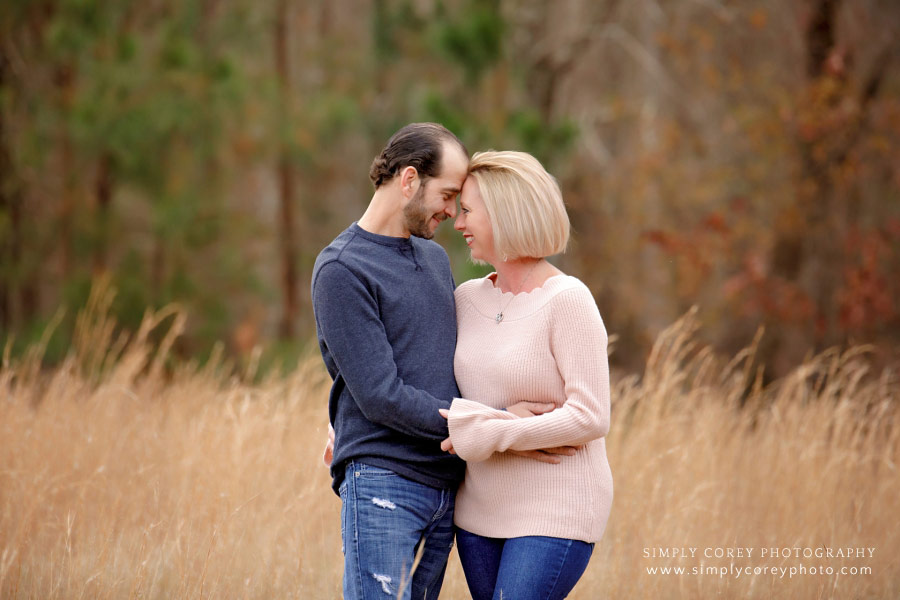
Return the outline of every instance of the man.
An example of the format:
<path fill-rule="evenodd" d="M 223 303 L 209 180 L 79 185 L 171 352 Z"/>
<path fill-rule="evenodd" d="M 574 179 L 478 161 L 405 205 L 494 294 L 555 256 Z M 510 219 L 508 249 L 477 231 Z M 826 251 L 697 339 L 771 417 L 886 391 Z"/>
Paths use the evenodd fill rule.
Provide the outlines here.
<path fill-rule="evenodd" d="M 454 134 L 438 124 L 418 123 L 405 126 L 392 136 L 369 170 L 376 190 L 365 213 L 319 254 L 313 271 L 312 294 L 319 346 L 333 382 L 329 400 L 329 414 L 335 437 L 331 469 L 333 487 L 342 499 L 342 542 L 345 559 L 343 587 L 345 599 L 384 598 L 386 594 L 396 595 L 405 577 L 406 592 L 413 598 L 437 598 L 453 541 L 453 509 L 456 489 L 464 474 L 464 462 L 440 450 L 440 442 L 448 436 L 447 424 L 438 411 L 459 395 L 453 372 L 456 331 L 453 280 L 447 253 L 431 239 L 439 223 L 456 215 L 456 200 L 467 174 L 468 152 Z M 424 544 L 420 561 L 410 581 L 409 576 L 419 544 Z"/>

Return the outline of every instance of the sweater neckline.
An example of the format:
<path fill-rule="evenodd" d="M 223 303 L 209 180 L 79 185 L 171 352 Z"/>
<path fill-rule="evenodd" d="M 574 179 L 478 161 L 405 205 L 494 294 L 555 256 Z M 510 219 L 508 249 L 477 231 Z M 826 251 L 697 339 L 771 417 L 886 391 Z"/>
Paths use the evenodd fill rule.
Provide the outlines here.
<path fill-rule="evenodd" d="M 473 280 L 472 292 L 466 294 L 467 300 L 478 314 L 484 318 L 494 321 L 499 311 L 504 315 L 502 323 L 512 322 L 527 318 L 543 308 L 555 295 L 573 286 L 577 279 L 567 274 L 560 274 L 552 276 L 545 280 L 541 286 L 526 292 L 520 292 L 514 296 L 512 292 L 504 292 L 495 287 L 491 277 L 496 274 L 492 273 L 479 280 Z"/>
<path fill-rule="evenodd" d="M 495 285 L 496 271 L 487 275 L 483 278 L 482 287 L 488 289 L 495 295 L 505 299 L 511 297 L 515 298 L 526 297 L 533 295 L 538 295 L 545 291 L 551 291 L 556 286 L 558 282 L 553 280 L 563 281 L 569 276 L 563 272 L 549 277 L 539 286 L 527 291 L 521 291 L 516 294 L 512 292 L 504 292 Z"/>
<path fill-rule="evenodd" d="M 410 247 L 413 243 L 411 237 L 396 237 L 377 234 L 366 230 L 359 226 L 357 222 L 353 222 L 349 229 L 355 234 L 368 240 L 385 246 L 396 247 Z"/>

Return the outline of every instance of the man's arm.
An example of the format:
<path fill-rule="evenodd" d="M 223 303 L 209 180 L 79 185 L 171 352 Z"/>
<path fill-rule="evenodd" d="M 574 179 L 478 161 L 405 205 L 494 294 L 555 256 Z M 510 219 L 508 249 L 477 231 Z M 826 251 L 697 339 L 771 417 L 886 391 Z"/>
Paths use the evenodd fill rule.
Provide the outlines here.
<path fill-rule="evenodd" d="M 419 389 L 405 384 L 399 376 L 391 347 L 375 301 L 362 281 L 340 262 L 334 261 L 322 265 L 313 283 L 313 306 L 318 329 L 352 396 L 367 419 L 405 434 L 427 439 L 442 440 L 449 434 L 446 422 L 438 413 L 438 408 L 450 408 L 450 400 L 441 400 Z"/>

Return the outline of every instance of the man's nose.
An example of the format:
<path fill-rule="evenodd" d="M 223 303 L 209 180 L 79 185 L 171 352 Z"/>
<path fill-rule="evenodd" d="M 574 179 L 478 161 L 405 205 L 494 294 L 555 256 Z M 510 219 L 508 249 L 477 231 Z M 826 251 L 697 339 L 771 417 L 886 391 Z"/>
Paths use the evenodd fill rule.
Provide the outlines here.
<path fill-rule="evenodd" d="M 455 199 L 444 212 L 448 215 L 448 218 L 452 218 L 451 219 L 455 217 L 457 213 Z"/>

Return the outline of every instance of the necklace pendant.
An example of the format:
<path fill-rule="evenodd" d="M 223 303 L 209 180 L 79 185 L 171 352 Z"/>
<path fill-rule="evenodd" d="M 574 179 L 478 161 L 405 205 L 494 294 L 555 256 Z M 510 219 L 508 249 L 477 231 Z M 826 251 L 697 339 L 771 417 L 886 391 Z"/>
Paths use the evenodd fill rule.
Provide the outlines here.
<path fill-rule="evenodd" d="M 502 311 L 500 312 L 498 312 L 495 318 L 496 323 L 499 324 L 503 319 L 503 315 Z"/>

